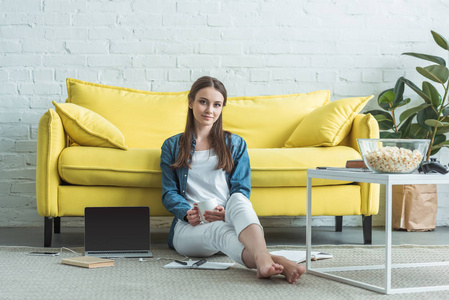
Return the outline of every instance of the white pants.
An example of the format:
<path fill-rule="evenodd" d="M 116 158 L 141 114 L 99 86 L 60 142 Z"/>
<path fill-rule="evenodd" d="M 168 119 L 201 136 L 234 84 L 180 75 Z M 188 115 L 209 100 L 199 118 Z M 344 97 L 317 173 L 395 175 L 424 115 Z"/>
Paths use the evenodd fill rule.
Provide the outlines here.
<path fill-rule="evenodd" d="M 218 252 L 222 252 L 235 261 L 243 265 L 242 254 L 244 247 L 238 238 L 241 232 L 251 224 L 256 224 L 262 227 L 249 199 L 240 193 L 235 193 L 227 200 L 225 211 L 225 222 L 219 221 L 193 226 L 186 222 L 179 220 L 175 226 L 173 244 L 177 252 L 182 255 L 197 257 L 206 257 L 214 255 Z"/>

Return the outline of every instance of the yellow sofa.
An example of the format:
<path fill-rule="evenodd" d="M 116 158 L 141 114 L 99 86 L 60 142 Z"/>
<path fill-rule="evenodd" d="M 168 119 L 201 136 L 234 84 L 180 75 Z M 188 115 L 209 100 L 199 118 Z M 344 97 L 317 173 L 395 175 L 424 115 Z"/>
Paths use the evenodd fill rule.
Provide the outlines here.
<path fill-rule="evenodd" d="M 170 216 L 161 203 L 160 147 L 166 138 L 184 130 L 187 106 L 187 92 L 169 93 L 150 92 L 109 86 L 67 78 L 68 97 L 65 103 L 54 103 L 57 110 L 49 109 L 39 121 L 37 147 L 37 206 L 39 214 L 45 218 L 45 246 L 51 246 L 54 219 L 56 233 L 60 233 L 60 217 L 83 216 L 85 206 L 150 206 L 151 216 Z M 344 167 L 347 160 L 361 158 L 357 144 L 356 138 L 377 138 L 379 134 L 378 125 L 372 115 L 358 114 L 370 97 L 349 98 L 330 102 L 330 91 L 317 91 L 312 93 L 275 96 L 245 97 L 231 97 L 223 111 L 224 128 L 246 139 L 251 165 L 251 200 L 258 216 L 298 216 L 306 214 L 306 170 L 320 166 Z M 371 221 L 370 216 L 378 212 L 378 186 L 371 184 L 322 180 L 314 180 L 314 196 L 313 215 L 337 216 L 337 229 L 341 230 L 341 215 L 364 215 L 365 243 L 370 243 Z"/>

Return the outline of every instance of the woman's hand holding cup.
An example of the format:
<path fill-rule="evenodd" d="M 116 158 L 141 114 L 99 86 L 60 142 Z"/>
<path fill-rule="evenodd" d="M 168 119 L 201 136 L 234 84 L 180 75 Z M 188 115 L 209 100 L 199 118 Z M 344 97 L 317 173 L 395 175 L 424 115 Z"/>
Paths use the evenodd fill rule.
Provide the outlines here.
<path fill-rule="evenodd" d="M 204 201 L 202 201 L 196 204 L 199 210 L 200 216 L 203 222 L 206 223 L 217 221 L 224 221 L 225 219 L 225 210 L 223 206 L 219 205 L 218 206 L 217 199 L 213 198 L 212 199 Z"/>
<path fill-rule="evenodd" d="M 196 203 L 193 208 L 187 211 L 187 221 L 188 221 L 190 225 L 195 226 L 201 223 L 201 220 L 198 207 L 197 208 Z"/>
<path fill-rule="evenodd" d="M 209 222 L 220 221 L 225 221 L 225 210 L 223 206 L 219 205 L 215 208 L 216 209 L 211 211 L 209 210 L 205 211 L 205 213 L 203 216 L 205 220 L 205 221 Z"/>

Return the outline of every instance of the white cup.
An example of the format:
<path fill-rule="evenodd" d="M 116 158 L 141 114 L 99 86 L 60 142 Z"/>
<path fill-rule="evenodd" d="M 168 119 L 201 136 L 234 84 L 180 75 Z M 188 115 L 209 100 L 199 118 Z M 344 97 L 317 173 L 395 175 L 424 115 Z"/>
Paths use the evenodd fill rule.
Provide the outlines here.
<path fill-rule="evenodd" d="M 217 199 L 215 198 L 211 198 L 211 199 L 199 202 L 197 204 L 198 207 L 201 220 L 205 223 L 209 223 L 209 221 L 205 220 L 204 217 L 205 211 L 214 211 L 218 205 Z"/>

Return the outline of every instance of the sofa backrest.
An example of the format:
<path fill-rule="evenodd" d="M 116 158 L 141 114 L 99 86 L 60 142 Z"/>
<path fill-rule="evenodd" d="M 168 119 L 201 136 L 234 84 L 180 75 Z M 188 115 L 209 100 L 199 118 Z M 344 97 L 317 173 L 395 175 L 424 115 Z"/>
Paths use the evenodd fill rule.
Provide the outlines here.
<path fill-rule="evenodd" d="M 160 148 L 165 139 L 184 130 L 186 120 L 188 91 L 171 93 L 145 91 L 98 84 L 67 78 L 68 97 L 66 102 L 73 103 L 91 110 L 99 114 L 116 126 L 125 137 L 125 144 L 131 148 Z M 317 91 L 306 94 L 297 94 L 273 96 L 243 97 L 229 97 L 227 104 L 223 111 L 223 125 L 225 129 L 241 136 L 245 139 L 249 148 L 281 148 L 304 117 L 313 110 L 326 104 L 330 101 L 330 91 Z"/>
<path fill-rule="evenodd" d="M 270 96 L 244 97 L 229 97 L 226 107 L 223 110 L 223 128 L 243 137 L 247 144 L 248 148 L 281 148 L 305 116 L 317 108 L 327 104 L 330 100 L 330 92 L 326 90 L 302 94 L 297 94 Z"/>

